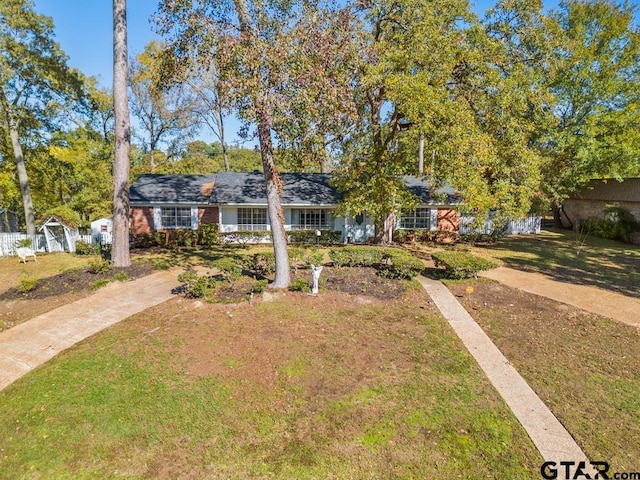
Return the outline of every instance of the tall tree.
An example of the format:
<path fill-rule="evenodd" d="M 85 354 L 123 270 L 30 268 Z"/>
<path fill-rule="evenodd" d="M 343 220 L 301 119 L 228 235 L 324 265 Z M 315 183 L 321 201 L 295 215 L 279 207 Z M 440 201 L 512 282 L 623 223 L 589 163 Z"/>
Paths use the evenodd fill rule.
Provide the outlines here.
<path fill-rule="evenodd" d="M 139 120 L 140 126 L 138 138 L 142 143 L 142 150 L 149 154 L 151 172 L 155 172 L 157 167 L 156 160 L 156 152 L 161 144 L 168 145 L 167 151 L 170 155 L 178 150 L 178 145 L 191 137 L 194 132 L 197 121 L 195 109 L 195 100 L 189 89 L 184 85 L 175 83 L 169 87 L 159 85 L 159 79 L 163 76 L 161 56 L 163 47 L 158 41 L 152 41 L 146 45 L 144 51 L 137 55 L 130 65 L 130 72 L 131 108 L 133 116 Z"/>
<path fill-rule="evenodd" d="M 80 99 L 82 95 L 82 83 L 80 77 L 66 65 L 67 58 L 53 39 L 53 24 L 51 18 L 35 13 L 32 0 L 7 0 L 0 3 L 0 113 L 3 130 L 10 139 L 23 203 L 27 233 L 36 233 L 34 208 L 22 139 L 26 132 L 36 130 L 46 124 L 50 126 L 55 112 L 50 108 L 57 103 L 66 103 L 68 98 Z"/>
<path fill-rule="evenodd" d="M 416 201 L 403 185 L 401 175 L 418 173 L 415 160 L 422 142 L 430 158 L 423 171 L 431 183 L 448 182 L 461 192 L 465 200 L 464 208 L 481 218 L 493 210 L 503 217 L 525 214 L 539 185 L 540 156 L 532 144 L 535 123 L 531 120 L 541 109 L 535 85 L 531 86 L 528 64 L 521 65 L 501 41 L 490 35 L 470 12 L 466 1 L 436 0 L 428 2 L 416 2 L 412 0 L 363 0 L 358 3 L 365 17 L 363 61 L 356 91 L 360 110 L 357 132 L 346 144 L 338 181 L 347 198 L 343 209 L 350 214 L 366 211 L 375 219 L 377 241 L 386 242 L 395 213 L 404 208 L 412 208 Z"/>
<path fill-rule="evenodd" d="M 569 0 L 561 3 L 558 11 L 553 13 L 552 18 L 557 24 L 555 51 L 556 60 L 550 75 L 550 86 L 556 98 L 553 108 L 556 120 L 552 128 L 547 130 L 546 147 L 549 153 L 544 168 L 546 191 L 554 202 L 557 223 L 562 200 L 593 178 L 613 177 L 617 178 L 640 174 L 640 107 L 640 29 L 638 25 L 637 6 L 605 0 L 580 1 Z"/>
<path fill-rule="evenodd" d="M 115 121 L 115 156 L 113 170 L 114 193 L 113 198 L 113 227 L 112 260 L 115 267 L 130 267 L 129 234 L 129 183 L 131 136 L 127 89 L 128 81 L 127 34 L 126 0 L 113 0 L 114 71 L 113 82 L 113 90 Z"/>
<path fill-rule="evenodd" d="M 272 288 L 285 288 L 290 282 L 289 266 L 283 212 L 280 199 L 282 184 L 274 151 L 274 137 L 286 138 L 287 132 L 297 120 L 296 112 L 301 112 L 303 104 L 312 109 L 317 109 L 316 98 L 306 93 L 323 91 L 316 86 L 327 78 L 319 64 L 320 58 L 312 53 L 311 42 L 318 40 L 317 50 L 322 51 L 321 42 L 332 40 L 339 42 L 343 37 L 330 39 L 320 34 L 321 30 L 305 31 L 308 42 L 301 42 L 298 27 L 305 19 L 325 17 L 340 22 L 346 17 L 336 10 L 322 10 L 323 6 L 306 1 L 270 2 L 244 0 L 208 1 L 190 4 L 167 1 L 161 2 L 160 21 L 160 32 L 173 37 L 168 41 L 177 58 L 191 55 L 204 65 L 209 65 L 212 57 L 218 67 L 224 94 L 229 96 L 231 106 L 237 109 L 242 119 L 256 127 L 259 142 L 267 194 L 268 211 L 276 260 L 276 273 Z M 331 95 L 338 88 L 324 90 L 326 95 Z"/>

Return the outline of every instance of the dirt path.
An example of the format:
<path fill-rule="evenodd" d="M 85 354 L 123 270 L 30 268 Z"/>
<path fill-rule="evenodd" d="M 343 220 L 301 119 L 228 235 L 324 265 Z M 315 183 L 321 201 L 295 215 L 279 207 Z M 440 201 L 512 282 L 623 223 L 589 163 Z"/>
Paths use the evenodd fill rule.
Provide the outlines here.
<path fill-rule="evenodd" d="M 578 285 L 551 280 L 543 274 L 518 270 L 506 267 L 501 267 L 496 269 L 481 273 L 480 276 L 491 279 L 512 287 L 574 306 L 581 309 L 633 326 L 640 327 L 640 299 L 630 297 L 591 286 Z"/>

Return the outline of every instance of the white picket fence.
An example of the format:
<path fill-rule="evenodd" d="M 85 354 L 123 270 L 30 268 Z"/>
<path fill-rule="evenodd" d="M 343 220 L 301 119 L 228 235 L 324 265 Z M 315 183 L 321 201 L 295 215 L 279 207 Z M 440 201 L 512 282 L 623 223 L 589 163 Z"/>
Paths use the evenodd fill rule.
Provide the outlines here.
<path fill-rule="evenodd" d="M 542 224 L 542 218 L 535 215 L 530 215 L 520 219 L 510 221 L 506 224 L 504 233 L 509 235 L 514 234 L 535 234 L 540 233 Z M 461 235 L 472 233 L 491 234 L 496 228 L 493 220 L 491 216 L 485 220 L 484 225 L 478 227 L 474 227 L 475 217 L 468 215 L 460 217 L 460 227 L 459 231 Z"/>
<path fill-rule="evenodd" d="M 29 235 L 22 233 L 0 233 L 0 256 L 15 256 L 15 250 L 18 246 L 18 242 L 25 240 L 31 240 L 31 247 L 37 252 L 46 252 L 47 248 L 46 239 L 44 234 Z M 101 234 L 100 238 L 89 235 L 79 235 L 76 240 L 91 244 L 99 243 L 103 245 L 111 243 L 111 234 Z"/>

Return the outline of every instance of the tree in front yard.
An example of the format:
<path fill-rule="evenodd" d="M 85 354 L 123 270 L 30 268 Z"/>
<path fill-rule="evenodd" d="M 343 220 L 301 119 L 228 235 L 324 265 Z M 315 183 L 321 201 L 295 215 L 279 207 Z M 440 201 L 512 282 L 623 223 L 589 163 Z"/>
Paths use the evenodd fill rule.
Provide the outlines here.
<path fill-rule="evenodd" d="M 67 66 L 67 59 L 57 43 L 53 42 L 53 24 L 51 18 L 36 13 L 33 9 L 33 2 L 29 0 L 3 0 L 0 4 L 0 129 L 10 141 L 15 163 L 23 203 L 27 233 L 36 234 L 34 207 L 25 154 L 24 143 L 27 134 L 37 132 L 41 135 L 42 130 L 50 130 L 63 105 L 67 108 L 69 102 L 76 102 L 82 98 L 82 81 L 79 74 Z"/>
<path fill-rule="evenodd" d="M 334 72 L 323 68 L 329 58 L 316 53 L 323 52 L 338 57 L 341 52 L 340 47 L 350 45 L 340 33 L 349 29 L 350 18 L 346 11 L 338 8 L 304 1 L 276 2 L 263 2 L 247 0 L 205 1 L 194 3 L 175 2 L 166 0 L 161 3 L 159 18 L 159 31 L 168 37 L 167 42 L 176 57 L 192 57 L 206 68 L 213 61 L 218 70 L 221 93 L 247 124 L 255 126 L 260 147 L 264 178 L 266 183 L 268 212 L 276 261 L 275 279 L 271 286 L 275 288 L 286 288 L 290 282 L 289 264 L 281 198 L 282 183 L 279 166 L 274 153 L 274 138 L 279 139 L 280 144 L 291 145 L 289 135 L 302 131 L 312 123 L 322 121 L 312 113 L 323 114 L 323 121 L 328 118 L 326 111 L 337 112 L 338 102 L 334 100 L 346 85 L 335 81 L 331 76 Z M 333 22 L 339 26 L 333 36 L 325 35 L 324 27 Z M 327 48 L 327 42 L 334 42 L 335 48 Z M 305 117 L 297 114 L 306 111 Z"/>
<path fill-rule="evenodd" d="M 127 91 L 128 81 L 126 0 L 113 0 L 114 75 L 113 86 L 115 121 L 115 156 L 113 170 L 114 193 L 113 198 L 113 225 L 112 258 L 115 267 L 127 267 L 131 265 L 129 247 L 129 184 L 131 133 Z"/>

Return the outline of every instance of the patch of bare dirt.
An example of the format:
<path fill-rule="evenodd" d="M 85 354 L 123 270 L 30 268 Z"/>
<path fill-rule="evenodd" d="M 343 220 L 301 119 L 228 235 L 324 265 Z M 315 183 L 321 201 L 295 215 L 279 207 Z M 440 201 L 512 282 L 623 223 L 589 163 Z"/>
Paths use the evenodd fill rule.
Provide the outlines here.
<path fill-rule="evenodd" d="M 147 330 L 142 336 L 147 338 L 145 349 L 152 356 L 154 347 L 162 349 L 158 354 L 165 353 L 167 346 L 173 346 L 169 355 L 174 368 L 193 377 L 215 377 L 239 388 L 258 385 L 267 392 L 291 378 L 304 379 L 305 397 L 312 399 L 317 395 L 337 398 L 376 378 L 380 371 L 396 367 L 399 373 L 415 362 L 416 352 L 409 348 L 396 348 L 407 339 L 425 337 L 425 327 L 415 315 L 438 315 L 435 307 L 428 304 L 428 295 L 422 290 L 412 290 L 390 302 L 372 297 L 353 296 L 338 292 L 325 292 L 317 296 L 299 292 L 266 292 L 252 301 L 234 304 L 207 304 L 194 299 L 178 298 L 145 312 Z M 363 313 L 369 324 L 363 329 L 362 320 Z M 353 321 L 349 315 L 360 317 Z M 159 325 L 157 318 L 165 319 Z"/>
<path fill-rule="evenodd" d="M 71 270 L 46 278 L 38 279 L 35 288 L 28 292 L 21 292 L 16 288 L 12 288 L 0 294 L 0 331 L 5 330 L 17 324 L 66 304 L 88 296 L 91 292 L 91 286 L 100 280 L 111 281 L 119 275 L 126 273 L 128 279 L 135 279 L 153 273 L 153 266 L 147 262 L 134 262 L 130 267 L 122 268 L 112 268 L 105 274 L 94 274 L 85 269 Z"/>

